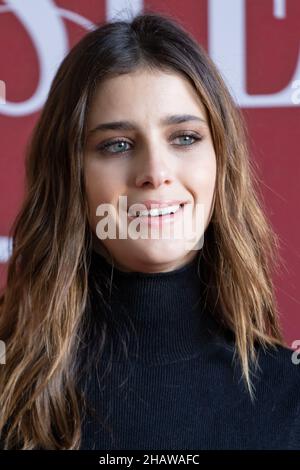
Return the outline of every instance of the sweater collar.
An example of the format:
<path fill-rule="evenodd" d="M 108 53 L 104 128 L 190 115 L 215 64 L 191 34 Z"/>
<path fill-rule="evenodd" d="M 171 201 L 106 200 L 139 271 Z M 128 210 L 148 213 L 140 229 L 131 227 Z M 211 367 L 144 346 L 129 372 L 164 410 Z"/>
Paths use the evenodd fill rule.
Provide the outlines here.
<path fill-rule="evenodd" d="M 98 286 L 96 297 L 91 297 L 93 315 L 99 316 L 106 311 L 108 338 L 104 352 L 104 358 L 108 353 L 113 361 L 121 361 L 128 358 L 140 360 L 149 364 L 168 363 L 190 358 L 201 353 L 211 338 L 212 332 L 219 328 L 212 316 L 204 307 L 204 286 L 201 281 L 199 271 L 200 253 L 189 263 L 172 271 L 155 273 L 132 272 L 125 272 L 112 265 L 99 253 L 93 250 L 91 264 L 92 284 Z M 101 301 L 102 308 L 96 300 Z"/>

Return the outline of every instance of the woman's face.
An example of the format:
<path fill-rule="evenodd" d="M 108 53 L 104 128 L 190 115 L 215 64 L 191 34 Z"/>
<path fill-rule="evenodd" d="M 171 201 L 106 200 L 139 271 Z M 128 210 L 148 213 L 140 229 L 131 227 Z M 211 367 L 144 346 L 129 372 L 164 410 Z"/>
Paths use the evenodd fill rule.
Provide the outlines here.
<path fill-rule="evenodd" d="M 206 112 L 193 86 L 185 79 L 175 73 L 171 74 L 160 71 L 139 70 L 132 73 L 107 79 L 99 86 L 91 106 L 88 118 L 88 131 L 84 159 L 85 180 L 90 214 L 89 218 L 95 244 L 94 248 L 108 259 L 107 250 L 113 258 L 116 266 L 125 271 L 164 272 L 176 269 L 191 261 L 197 254 L 200 245 L 195 244 L 203 235 L 211 217 L 216 177 L 216 158 Z M 146 210 L 145 201 L 161 201 L 165 207 L 185 203 L 173 216 L 140 217 L 134 218 L 127 214 L 127 210 Z M 197 118 L 178 121 L 166 117 L 191 114 Z M 110 212 L 97 208 L 103 204 L 107 204 Z M 190 243 L 197 229 L 194 249 Z M 189 231 L 186 225 L 188 217 L 191 224 Z M 160 203 L 152 204 L 151 208 L 158 208 Z M 108 238 L 104 239 L 103 232 L 109 232 Z M 119 208 L 125 209 L 121 218 Z M 108 123 L 119 123 L 114 125 L 100 126 Z M 116 224 L 116 232 L 109 230 Z M 119 237 L 121 229 L 123 234 Z"/>

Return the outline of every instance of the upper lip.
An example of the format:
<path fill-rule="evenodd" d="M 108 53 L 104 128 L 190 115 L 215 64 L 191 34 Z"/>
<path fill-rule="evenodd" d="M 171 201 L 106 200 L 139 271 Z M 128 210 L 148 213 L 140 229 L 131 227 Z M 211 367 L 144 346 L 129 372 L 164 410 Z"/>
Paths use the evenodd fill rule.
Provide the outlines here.
<path fill-rule="evenodd" d="M 133 206 L 138 205 L 142 207 L 138 208 L 141 210 L 145 208 L 149 210 L 151 209 L 160 208 L 164 208 L 170 206 L 177 205 L 181 205 L 186 203 L 186 201 L 180 200 L 143 200 L 145 201 L 140 201 L 132 204 Z M 138 207 L 134 207 L 135 210 Z M 131 206 L 129 206 L 128 211 L 129 209 Z"/>

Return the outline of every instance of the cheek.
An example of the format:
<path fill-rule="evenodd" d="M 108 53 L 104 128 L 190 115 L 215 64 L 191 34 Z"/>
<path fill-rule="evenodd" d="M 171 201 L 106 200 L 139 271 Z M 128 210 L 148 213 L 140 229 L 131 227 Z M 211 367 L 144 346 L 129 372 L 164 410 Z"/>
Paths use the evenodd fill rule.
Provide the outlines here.
<path fill-rule="evenodd" d="M 200 158 L 192 164 L 188 170 L 189 175 L 187 183 L 194 198 L 194 201 L 200 203 L 210 204 L 211 200 L 212 200 L 216 182 L 216 159 L 215 154 L 212 150 L 204 158 Z"/>
<path fill-rule="evenodd" d="M 105 203 L 113 204 L 115 207 L 117 203 L 119 195 L 124 192 L 124 185 L 122 181 L 121 175 L 116 172 L 115 169 L 112 171 L 96 162 L 93 161 L 86 163 L 84 171 L 86 190 L 92 224 L 94 227 L 99 220 L 99 216 L 96 215 L 96 210 L 99 205 Z"/>
<path fill-rule="evenodd" d="M 190 167 L 189 180 L 187 186 L 193 198 L 193 203 L 195 204 L 194 211 L 194 217 L 199 209 L 201 215 L 199 220 L 201 221 L 201 231 L 205 231 L 209 223 L 213 209 L 213 201 L 216 182 L 216 159 L 214 151 L 206 153 L 204 158 L 199 159 L 192 169 Z"/>

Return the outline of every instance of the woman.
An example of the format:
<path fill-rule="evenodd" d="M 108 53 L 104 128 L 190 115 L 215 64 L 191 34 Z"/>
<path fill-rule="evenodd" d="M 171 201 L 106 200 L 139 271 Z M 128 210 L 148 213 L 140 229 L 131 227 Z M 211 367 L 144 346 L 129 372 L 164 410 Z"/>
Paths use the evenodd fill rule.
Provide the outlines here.
<path fill-rule="evenodd" d="M 72 49 L 59 68 L 33 135 L 26 161 L 26 199 L 13 228 L 13 253 L 9 263 L 7 287 L 1 298 L 0 338 L 7 344 L 6 365 L 1 367 L 0 391 L 2 440 L 5 449 L 195 449 L 300 448 L 299 387 L 299 369 L 291 361 L 291 350 L 285 346 L 280 330 L 272 280 L 277 240 L 266 219 L 255 191 L 255 179 L 249 160 L 242 118 L 214 64 L 192 37 L 171 17 L 149 13 L 137 16 L 130 22 L 119 21 L 102 25 L 88 34 Z M 193 240 L 191 230 L 176 238 L 173 231 L 184 228 L 188 217 L 197 229 Z M 125 196 L 125 212 L 117 213 L 124 200 Z"/>

